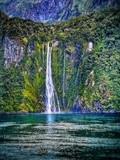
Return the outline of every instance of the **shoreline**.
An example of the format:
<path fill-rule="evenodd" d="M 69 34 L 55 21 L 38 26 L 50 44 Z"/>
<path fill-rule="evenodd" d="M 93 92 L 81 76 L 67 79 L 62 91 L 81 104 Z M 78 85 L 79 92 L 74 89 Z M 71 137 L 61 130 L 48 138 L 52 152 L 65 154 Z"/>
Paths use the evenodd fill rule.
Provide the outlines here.
<path fill-rule="evenodd" d="M 46 114 L 47 116 L 47 114 L 51 115 L 56 114 L 84 114 L 82 115 L 87 114 L 87 115 L 92 114 L 120 114 L 120 111 L 108 112 L 110 111 L 106 111 L 102 112 L 68 112 L 54 113 L 48 114 L 50 113 L 42 112 L 0 112 L 0 115 L 23 115 L 36 114 L 42 114 L 40 115 Z"/>

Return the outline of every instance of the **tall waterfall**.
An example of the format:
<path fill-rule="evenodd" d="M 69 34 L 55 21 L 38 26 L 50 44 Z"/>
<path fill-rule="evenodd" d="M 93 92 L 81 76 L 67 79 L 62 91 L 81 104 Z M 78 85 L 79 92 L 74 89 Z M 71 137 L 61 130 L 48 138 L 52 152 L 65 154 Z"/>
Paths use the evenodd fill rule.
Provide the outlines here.
<path fill-rule="evenodd" d="M 46 111 L 47 113 L 51 113 L 60 112 L 60 108 L 57 94 L 54 87 L 53 83 L 52 74 L 51 62 L 51 58 L 52 46 L 51 48 L 49 42 L 48 41 L 47 48 L 47 52 L 46 67 Z"/>

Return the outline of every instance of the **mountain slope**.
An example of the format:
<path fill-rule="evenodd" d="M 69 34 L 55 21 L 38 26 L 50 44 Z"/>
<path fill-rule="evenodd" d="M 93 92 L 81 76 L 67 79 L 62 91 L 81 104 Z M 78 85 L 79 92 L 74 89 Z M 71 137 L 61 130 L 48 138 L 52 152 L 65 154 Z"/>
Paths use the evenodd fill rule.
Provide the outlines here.
<path fill-rule="evenodd" d="M 97 112 L 108 111 L 120 111 L 119 101 L 120 89 L 119 71 L 120 39 L 119 29 L 120 27 L 119 19 L 120 15 L 120 8 L 116 7 L 87 14 L 53 25 L 47 25 L 17 18 L 10 18 L 1 13 L 2 24 L 0 29 L 3 38 L 1 48 L 1 62 L 0 91 L 0 111 L 44 111 L 45 109 L 44 103 L 45 95 L 45 75 L 47 42 L 50 41 L 52 48 L 52 63 L 53 79 L 56 90 L 58 94 L 61 110 L 66 111 L 73 110 L 71 111 L 89 112 L 93 111 Z M 24 53 L 22 59 L 17 62 L 15 57 L 22 53 L 21 48 Z M 10 66 L 3 68 L 4 58 Z M 92 50 L 88 50 L 90 42 L 93 44 Z"/>
<path fill-rule="evenodd" d="M 115 0 L 58 0 L 38 0 L 36 1 L 32 0 L 28 1 L 20 0 L 7 0 L 5 1 L 1 1 L 0 6 L 0 10 L 4 11 L 7 15 L 11 16 L 20 17 L 24 19 L 30 19 L 34 21 L 43 22 L 47 22 L 52 23 L 58 21 L 65 20 L 71 17 L 75 17 L 78 16 L 83 13 L 88 12 L 95 10 L 106 8 L 110 6 L 116 6 L 120 4 L 119 1 Z"/>

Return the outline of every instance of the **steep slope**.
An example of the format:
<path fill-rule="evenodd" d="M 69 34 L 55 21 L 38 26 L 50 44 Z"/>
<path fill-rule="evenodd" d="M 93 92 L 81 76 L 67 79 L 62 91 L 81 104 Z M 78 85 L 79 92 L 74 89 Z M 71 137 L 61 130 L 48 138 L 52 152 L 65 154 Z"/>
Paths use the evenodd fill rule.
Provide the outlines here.
<path fill-rule="evenodd" d="M 2 44 L 1 57 L 1 66 L 0 87 L 1 93 L 0 104 L 0 111 L 44 111 L 45 109 L 44 103 L 45 97 L 45 80 L 46 58 L 46 50 L 47 42 L 49 41 L 52 47 L 52 65 L 53 79 L 60 103 L 61 110 L 66 111 L 72 110 L 73 111 L 87 112 L 120 111 L 119 101 L 120 89 L 119 65 L 120 36 L 119 31 L 120 25 L 119 21 L 120 13 L 120 7 L 115 7 L 101 11 L 97 11 L 89 14 L 88 13 L 76 18 L 71 19 L 55 25 L 45 25 L 26 20 L 22 20 L 18 18 L 9 18 L 3 14 L 1 14 L 2 21 L 1 30 L 3 39 L 1 40 Z M 14 61 L 14 55 L 19 55 L 21 46 L 24 48 L 24 55 L 20 61 Z M 4 58 L 8 63 L 9 65 L 3 68 Z M 14 43 L 17 46 L 10 45 Z M 13 47 L 14 51 L 10 52 Z M 7 60 L 10 58 L 11 61 Z"/>
<path fill-rule="evenodd" d="M 36 0 L 38 1 L 31 0 L 27 1 L 21 0 L 7 0 L 5 1 L 1 1 L 0 5 L 0 9 L 10 16 L 20 17 L 24 19 L 30 19 L 34 21 L 43 22 L 47 22 L 52 23 L 58 21 L 65 20 L 71 17 L 75 17 L 85 12 L 88 12 L 98 9 L 96 10 L 105 8 L 109 6 L 115 6 L 120 4 L 119 1 L 115 0 L 42 0 Z"/>

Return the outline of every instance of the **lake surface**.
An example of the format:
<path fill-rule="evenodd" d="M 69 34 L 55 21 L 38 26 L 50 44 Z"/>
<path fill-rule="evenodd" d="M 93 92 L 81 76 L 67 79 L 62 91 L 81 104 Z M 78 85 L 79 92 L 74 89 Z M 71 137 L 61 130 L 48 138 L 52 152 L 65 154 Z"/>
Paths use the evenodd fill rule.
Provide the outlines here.
<path fill-rule="evenodd" d="M 14 115 L 0 115 L 0 160 L 105 160 L 116 160 L 120 159 L 120 114 L 53 114 L 49 115 L 45 114 L 16 114 Z"/>

